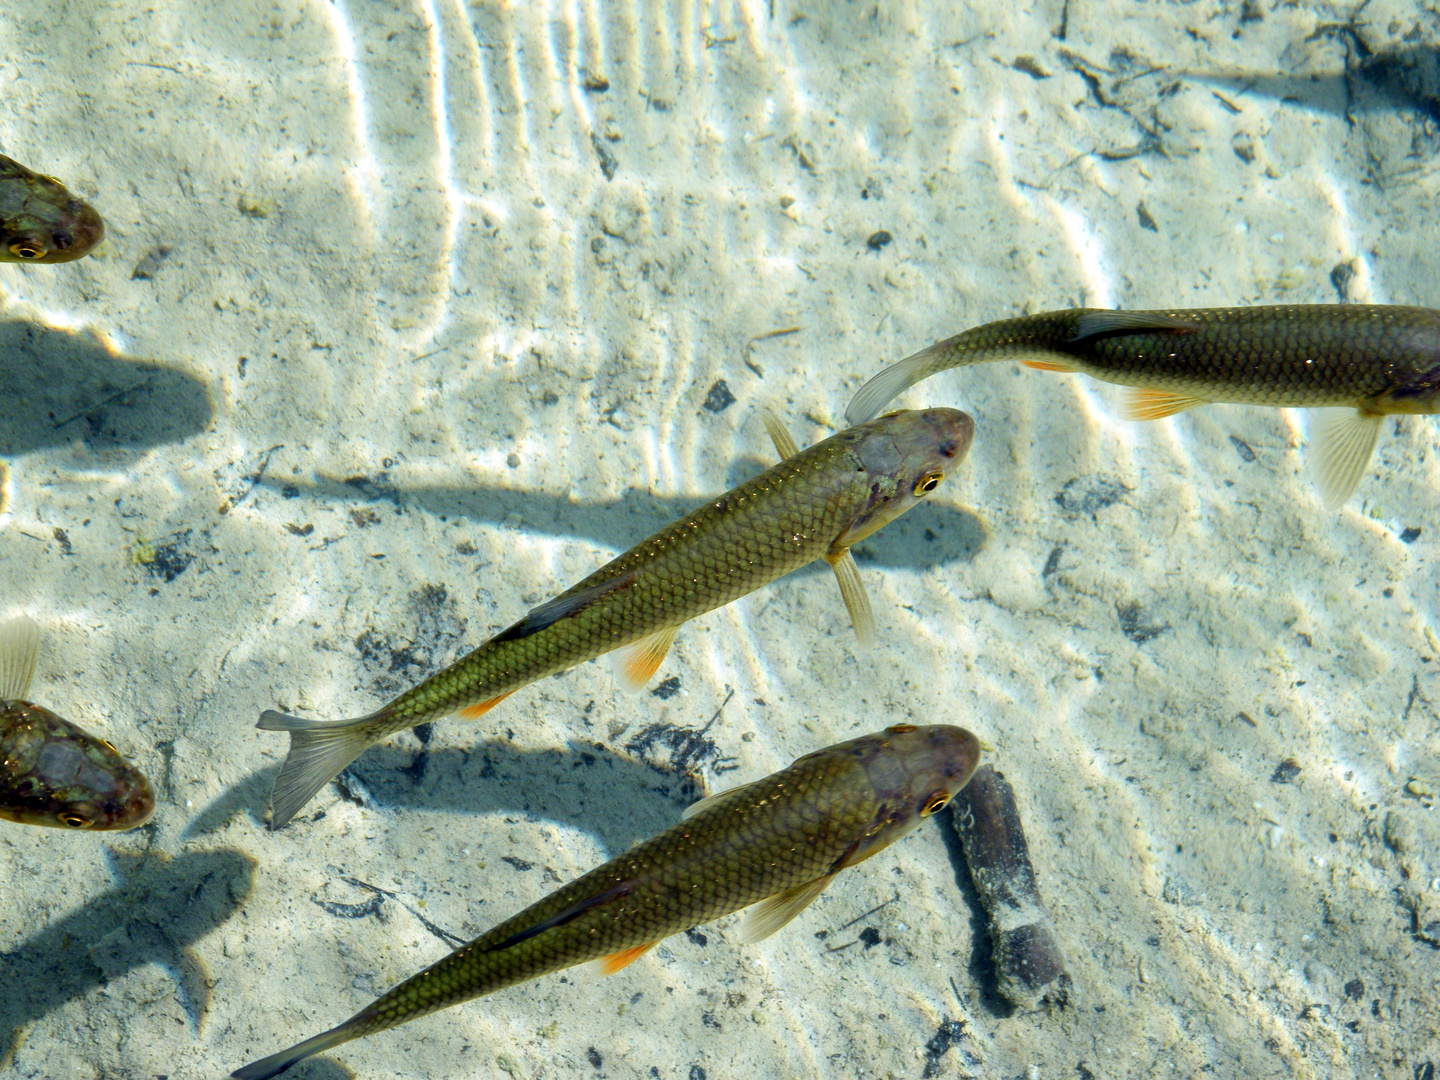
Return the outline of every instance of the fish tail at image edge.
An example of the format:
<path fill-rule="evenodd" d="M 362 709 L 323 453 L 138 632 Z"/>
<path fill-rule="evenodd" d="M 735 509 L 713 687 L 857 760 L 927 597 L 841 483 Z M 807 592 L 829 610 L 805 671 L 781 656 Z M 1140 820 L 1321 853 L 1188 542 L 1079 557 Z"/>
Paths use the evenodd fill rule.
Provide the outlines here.
<path fill-rule="evenodd" d="M 369 717 L 333 722 L 310 720 L 268 710 L 261 714 L 257 729 L 289 732 L 291 737 L 289 752 L 272 791 L 270 828 L 273 832 L 284 826 L 316 792 L 361 754 L 370 744 Z"/>
<path fill-rule="evenodd" d="M 347 1029 L 348 1025 L 341 1026 L 313 1037 L 285 1050 L 238 1069 L 231 1074 L 232 1080 L 268 1080 L 283 1073 L 303 1060 L 348 1041 L 353 1037 Z"/>

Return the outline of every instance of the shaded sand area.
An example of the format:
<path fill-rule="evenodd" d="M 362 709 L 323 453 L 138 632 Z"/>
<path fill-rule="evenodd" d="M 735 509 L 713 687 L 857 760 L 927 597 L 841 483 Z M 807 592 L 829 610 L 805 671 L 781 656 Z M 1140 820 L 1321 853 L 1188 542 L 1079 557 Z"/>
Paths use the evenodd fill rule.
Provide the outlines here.
<path fill-rule="evenodd" d="M 1069 1009 L 1018 1014 L 996 996 L 983 924 L 942 820 L 837 881 L 802 918 L 759 947 L 740 947 L 733 918 L 672 939 L 618 976 L 556 975 L 341 1048 L 294 1071 L 298 1077 L 617 1077 L 1430 1077 L 1440 1057 L 1440 837 L 1431 794 L 1440 786 L 1440 435 L 1429 417 L 1387 424 L 1373 468 L 1342 512 L 1325 513 L 1307 475 L 1303 416 L 1220 406 L 1145 426 L 1123 421 L 1111 387 L 1005 365 L 939 375 L 902 401 L 967 408 L 979 425 L 969 462 L 922 507 L 860 548 L 881 644 L 859 653 L 828 569 L 799 573 L 685 629 L 652 688 L 630 697 L 598 663 L 522 690 L 479 723 L 445 721 L 374 748 L 279 834 L 264 831 L 264 806 L 286 739 L 252 729 L 262 708 L 335 719 L 367 712 L 660 526 L 771 462 L 757 410 L 775 408 L 803 445 L 833 432 L 853 391 L 881 365 L 976 322 L 1074 305 L 1141 307 L 1356 301 L 1434 304 L 1439 24 L 1410 4 L 1048 3 L 1038 5 L 746 2 L 56 4 L 13 0 L 0 24 L 0 152 L 57 175 L 105 214 L 111 234 L 98 255 L 61 267 L 0 267 L 0 455 L 5 465 L 0 604 L 45 629 L 36 699 L 115 742 L 156 780 L 160 808 L 145 830 L 113 838 L 0 827 L 0 1074 L 21 1078 L 214 1077 L 341 1021 L 376 995 L 581 872 L 673 822 L 698 792 L 756 778 L 817 747 L 897 722 L 958 722 L 978 732 L 1013 785 L 1075 987 Z"/>

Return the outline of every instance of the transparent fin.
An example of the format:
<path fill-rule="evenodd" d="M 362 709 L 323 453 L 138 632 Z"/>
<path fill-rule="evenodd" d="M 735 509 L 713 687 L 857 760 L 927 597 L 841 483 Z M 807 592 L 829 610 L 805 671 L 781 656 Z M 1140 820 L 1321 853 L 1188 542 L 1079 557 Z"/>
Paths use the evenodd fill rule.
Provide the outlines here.
<path fill-rule="evenodd" d="M 371 743 L 369 723 L 371 717 L 335 722 L 308 720 L 269 710 L 263 712 L 257 725 L 259 729 L 290 732 L 290 750 L 272 789 L 270 831 L 279 830 L 305 805 L 316 792 L 363 752 Z"/>
<path fill-rule="evenodd" d="M 875 641 L 875 628 L 873 611 L 851 551 L 847 548 L 840 553 L 826 556 L 826 562 L 833 568 L 860 644 L 865 649 L 871 648 Z"/>
<path fill-rule="evenodd" d="M 798 446 L 776 414 L 766 408 L 762 413 L 762 420 L 780 458 L 784 460 L 794 456 L 800 452 Z"/>
<path fill-rule="evenodd" d="M 26 700 L 33 677 L 38 653 L 39 635 L 38 625 L 28 617 L 20 616 L 0 625 L 0 701 Z"/>
<path fill-rule="evenodd" d="M 1153 388 L 1126 388 L 1122 410 L 1125 419 L 1143 421 L 1161 419 L 1210 403 L 1206 400 L 1186 393 Z"/>
<path fill-rule="evenodd" d="M 828 874 L 808 883 L 774 895 L 759 902 L 748 910 L 740 930 L 740 938 L 743 944 L 753 944 L 768 937 L 780 929 L 813 902 L 836 875 Z"/>
<path fill-rule="evenodd" d="M 846 410 L 846 422 L 852 426 L 867 422 L 879 414 L 892 400 L 911 386 L 946 366 L 942 362 L 937 368 L 934 352 L 935 346 L 931 346 L 884 369 L 865 383 L 852 399 Z"/>
<path fill-rule="evenodd" d="M 598 974 L 605 976 L 612 975 L 628 966 L 652 949 L 658 942 L 651 942 L 621 951 L 595 961 L 595 966 Z"/>
<path fill-rule="evenodd" d="M 231 1074 L 232 1080 L 268 1080 L 288 1070 L 300 1061 L 352 1039 L 356 1036 L 347 1030 L 347 1024 L 313 1037 L 290 1048 L 241 1068 Z"/>
<path fill-rule="evenodd" d="M 615 651 L 611 655 L 616 676 L 626 689 L 635 692 L 643 689 L 665 658 L 679 630 L 678 626 L 665 629 Z"/>
<path fill-rule="evenodd" d="M 728 801 L 739 793 L 748 789 L 759 781 L 730 788 L 703 798 L 687 807 L 682 814 L 682 820 L 687 820 L 703 810 L 710 809 Z"/>
<path fill-rule="evenodd" d="M 513 690 L 487 700 L 457 710 L 454 715 L 466 719 L 474 720 L 482 716 L 514 692 Z"/>
<path fill-rule="evenodd" d="M 1327 408 L 1314 411 L 1309 426 L 1312 468 L 1325 506 L 1333 511 L 1343 505 L 1353 493 L 1367 467 L 1378 437 L 1383 416 L 1376 414 L 1366 414 L 1350 408 Z"/>

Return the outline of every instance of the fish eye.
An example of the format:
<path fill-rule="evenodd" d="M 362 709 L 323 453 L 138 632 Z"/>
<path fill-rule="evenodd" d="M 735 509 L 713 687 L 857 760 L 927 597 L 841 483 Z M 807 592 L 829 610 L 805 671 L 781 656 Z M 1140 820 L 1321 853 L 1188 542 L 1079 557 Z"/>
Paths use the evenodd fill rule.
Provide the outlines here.
<path fill-rule="evenodd" d="M 72 828 L 87 828 L 93 824 L 93 820 L 82 815 L 71 811 L 59 813 L 59 820 L 65 825 Z"/>
<path fill-rule="evenodd" d="M 32 241 L 20 241 L 11 245 L 9 249 L 14 256 L 23 260 L 30 260 L 42 258 L 46 253 L 46 248 Z"/>
<path fill-rule="evenodd" d="M 922 475 L 914 486 L 913 493 L 916 497 L 920 497 L 933 491 L 943 479 L 944 473 L 936 470 Z"/>
<path fill-rule="evenodd" d="M 922 817 L 927 817 L 941 810 L 949 803 L 951 795 L 946 791 L 942 790 L 934 793 L 927 798 L 920 812 Z"/>

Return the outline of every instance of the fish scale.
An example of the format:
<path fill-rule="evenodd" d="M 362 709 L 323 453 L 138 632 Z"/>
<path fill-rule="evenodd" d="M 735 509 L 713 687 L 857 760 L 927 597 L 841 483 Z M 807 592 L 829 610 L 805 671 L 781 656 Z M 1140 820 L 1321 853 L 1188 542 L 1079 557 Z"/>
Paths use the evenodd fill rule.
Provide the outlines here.
<path fill-rule="evenodd" d="M 980 746 L 974 735 L 958 727 L 898 725 L 800 758 L 783 771 L 697 803 L 682 822 L 568 884 L 398 986 L 339 1026 L 233 1073 L 238 1080 L 267 1080 L 307 1057 L 464 1001 L 591 960 L 620 957 L 616 970 L 661 939 L 757 903 L 776 906 L 758 922 L 754 941 L 777 929 L 811 902 L 834 874 L 881 851 L 943 806 L 967 783 L 979 762 Z"/>
<path fill-rule="evenodd" d="M 373 743 L 393 733 L 457 712 L 472 720 L 518 688 L 618 648 L 651 646 L 644 677 L 658 665 L 675 629 L 692 618 L 729 603 L 818 558 L 831 560 L 849 604 L 854 590 L 870 615 L 848 548 L 911 507 L 966 456 L 973 434 L 973 420 L 956 409 L 898 412 L 841 432 L 790 457 L 635 546 L 473 651 L 366 717 L 336 722 L 312 721 L 267 710 L 258 726 L 291 732 L 291 748 L 272 793 L 271 828 L 280 828 L 324 784 Z"/>

